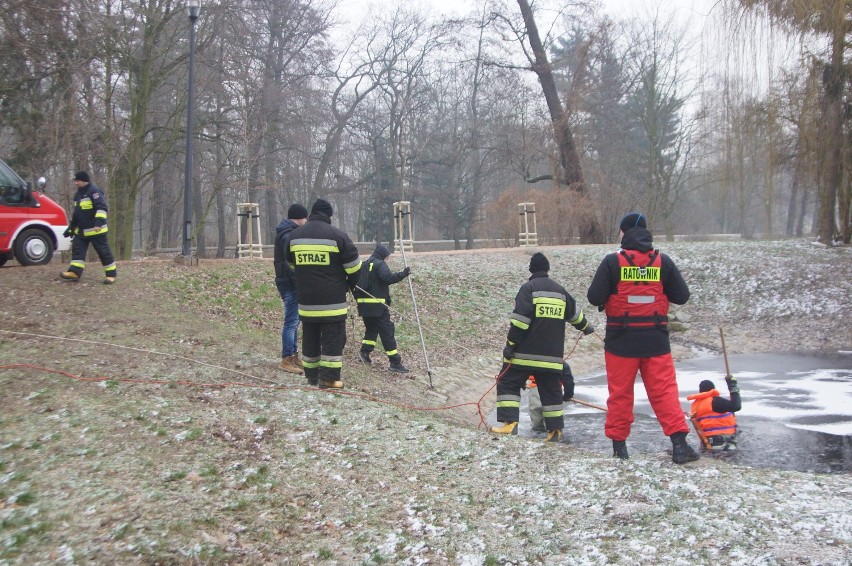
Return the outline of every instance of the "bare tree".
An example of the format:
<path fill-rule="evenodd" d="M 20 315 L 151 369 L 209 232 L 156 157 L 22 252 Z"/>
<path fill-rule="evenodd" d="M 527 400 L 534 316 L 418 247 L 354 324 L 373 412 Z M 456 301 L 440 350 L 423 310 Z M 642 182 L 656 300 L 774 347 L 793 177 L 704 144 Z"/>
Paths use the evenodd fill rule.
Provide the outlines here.
<path fill-rule="evenodd" d="M 602 243 L 604 239 L 597 217 L 596 207 L 592 205 L 584 177 L 579 154 L 569 120 L 556 87 L 552 66 L 548 58 L 546 48 L 538 30 L 533 11 L 528 0 L 517 0 L 524 27 L 518 27 L 511 18 L 501 14 L 500 18 L 523 48 L 529 67 L 538 77 L 550 116 L 561 168 L 561 173 L 553 179 L 568 187 L 577 197 L 575 205 L 582 211 L 576 216 L 581 243 Z"/>

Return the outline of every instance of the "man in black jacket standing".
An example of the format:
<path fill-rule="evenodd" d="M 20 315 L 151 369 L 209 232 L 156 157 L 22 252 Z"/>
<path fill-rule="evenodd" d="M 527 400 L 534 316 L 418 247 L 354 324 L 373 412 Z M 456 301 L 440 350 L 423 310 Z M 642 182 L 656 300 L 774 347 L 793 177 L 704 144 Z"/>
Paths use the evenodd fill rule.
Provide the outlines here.
<path fill-rule="evenodd" d="M 289 373 L 304 374 L 302 363 L 298 355 L 297 341 L 299 321 L 298 308 L 296 294 L 296 284 L 292 266 L 286 260 L 289 246 L 290 236 L 296 228 L 307 223 L 308 210 L 298 202 L 289 207 L 287 217 L 280 222 L 276 229 L 276 235 L 274 249 L 275 282 L 283 303 L 284 311 L 284 317 L 282 329 L 282 353 L 279 368 Z"/>
<path fill-rule="evenodd" d="M 391 302 L 389 286 L 402 280 L 410 274 L 410 268 L 406 267 L 401 272 L 393 273 L 384 261 L 392 254 L 384 245 L 378 244 L 370 257 L 362 266 L 358 286 L 354 293 L 358 306 L 358 310 L 364 321 L 365 333 L 362 341 L 359 355 L 362 362 L 372 366 L 370 354 L 375 348 L 377 337 L 381 338 L 382 344 L 389 359 L 389 371 L 399 373 L 409 373 L 408 369 L 401 362 L 395 338 L 395 327 L 389 315 L 389 309 Z"/>
<path fill-rule="evenodd" d="M 324 388 L 344 388 L 341 380 L 342 356 L 346 340 L 345 323 L 348 307 L 346 294 L 356 286 L 361 265 L 358 251 L 347 234 L 331 225 L 332 205 L 324 199 L 317 199 L 312 206 L 307 223 L 291 232 L 287 260 L 294 268 L 299 316 L 303 327 L 302 346 L 302 360 L 306 377 L 309 383 Z"/>
<path fill-rule="evenodd" d="M 670 437 L 673 447 L 673 462 L 680 464 L 698 459 L 698 455 L 686 440 L 689 429 L 680 403 L 674 364 L 671 353 L 667 318 L 669 303 L 685 304 L 690 296 L 689 288 L 671 258 L 654 248 L 645 216 L 636 212 L 626 215 L 621 222 L 621 250 L 607 255 L 599 266 L 587 293 L 588 301 L 606 312 L 607 321 L 604 350 L 609 394 L 605 427 L 605 435 L 612 440 L 614 456 L 624 459 L 629 457 L 626 444 L 634 418 L 634 383 L 639 372 L 652 408 L 665 434 Z"/>
<path fill-rule="evenodd" d="M 510 325 L 503 353 L 503 368 L 497 386 L 497 420 L 504 425 L 492 427 L 490 431 L 500 434 L 517 434 L 521 396 L 521 389 L 525 387 L 529 376 L 534 376 L 540 396 L 545 427 L 548 432 L 545 442 L 559 442 L 564 427 L 563 398 L 561 375 L 563 367 L 565 328 L 566 322 L 587 335 L 592 333 L 594 329 L 572 297 L 562 286 L 548 277 L 550 266 L 548 259 L 541 253 L 535 253 L 530 259 L 529 270 L 532 275 L 521 287 L 516 295 L 514 311 L 509 318 Z"/>
<path fill-rule="evenodd" d="M 89 244 L 93 246 L 101 261 L 105 274 L 104 284 L 114 284 L 117 276 L 116 264 L 107 239 L 108 228 L 107 224 L 108 208 L 104 192 L 92 182 L 86 171 L 78 171 L 72 180 L 77 188 L 74 198 L 75 203 L 70 224 L 64 233 L 65 237 L 72 237 L 72 258 L 68 270 L 60 274 L 61 278 L 68 281 L 80 281 L 84 270 Z"/>

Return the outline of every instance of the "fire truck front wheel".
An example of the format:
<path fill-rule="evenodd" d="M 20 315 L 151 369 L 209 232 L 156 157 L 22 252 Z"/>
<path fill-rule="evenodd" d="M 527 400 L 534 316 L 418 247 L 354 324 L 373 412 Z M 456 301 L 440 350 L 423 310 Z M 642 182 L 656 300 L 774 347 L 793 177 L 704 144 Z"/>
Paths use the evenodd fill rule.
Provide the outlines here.
<path fill-rule="evenodd" d="M 52 258 L 54 250 L 54 245 L 50 235 L 39 229 L 28 229 L 21 233 L 15 242 L 14 250 L 17 261 L 22 265 L 43 265 L 49 263 Z"/>

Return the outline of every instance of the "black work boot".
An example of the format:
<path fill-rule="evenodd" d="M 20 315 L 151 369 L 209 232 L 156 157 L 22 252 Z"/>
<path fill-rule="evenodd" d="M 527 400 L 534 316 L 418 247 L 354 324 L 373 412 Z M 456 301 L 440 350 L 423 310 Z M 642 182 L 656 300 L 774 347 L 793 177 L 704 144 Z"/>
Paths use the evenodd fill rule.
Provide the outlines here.
<path fill-rule="evenodd" d="M 410 370 L 401 363 L 401 361 L 390 361 L 389 371 L 396 373 L 409 373 Z"/>
<path fill-rule="evenodd" d="M 372 365 L 372 361 L 370 357 L 370 353 L 365 351 L 360 351 L 359 353 L 359 357 L 360 361 L 366 364 L 371 366 Z"/>
<path fill-rule="evenodd" d="M 673 448 L 672 457 L 673 463 L 682 464 L 689 462 L 699 460 L 699 454 L 686 441 L 687 432 L 679 432 L 673 434 L 670 436 Z"/>
<path fill-rule="evenodd" d="M 623 460 L 629 459 L 629 455 L 626 446 L 626 441 L 622 441 L 612 440 L 613 450 L 613 456 L 617 457 Z"/>

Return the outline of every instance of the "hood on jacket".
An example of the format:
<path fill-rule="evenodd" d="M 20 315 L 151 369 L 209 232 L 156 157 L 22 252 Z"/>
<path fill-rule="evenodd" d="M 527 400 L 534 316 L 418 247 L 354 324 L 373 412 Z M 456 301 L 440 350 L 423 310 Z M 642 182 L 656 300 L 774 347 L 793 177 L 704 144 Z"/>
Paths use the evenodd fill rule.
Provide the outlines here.
<path fill-rule="evenodd" d="M 281 221 L 276 228 L 276 237 L 284 233 L 288 233 L 298 227 L 296 223 L 289 219 L 281 219 Z"/>
<path fill-rule="evenodd" d="M 646 252 L 654 250 L 652 233 L 645 228 L 637 227 L 628 230 L 623 236 L 621 242 L 621 248 L 623 249 L 634 250 L 642 252 Z"/>
<path fill-rule="evenodd" d="M 382 245 L 383 244 L 378 244 L 372 254 L 372 256 L 382 260 L 386 259 L 391 253 L 386 246 Z"/>

